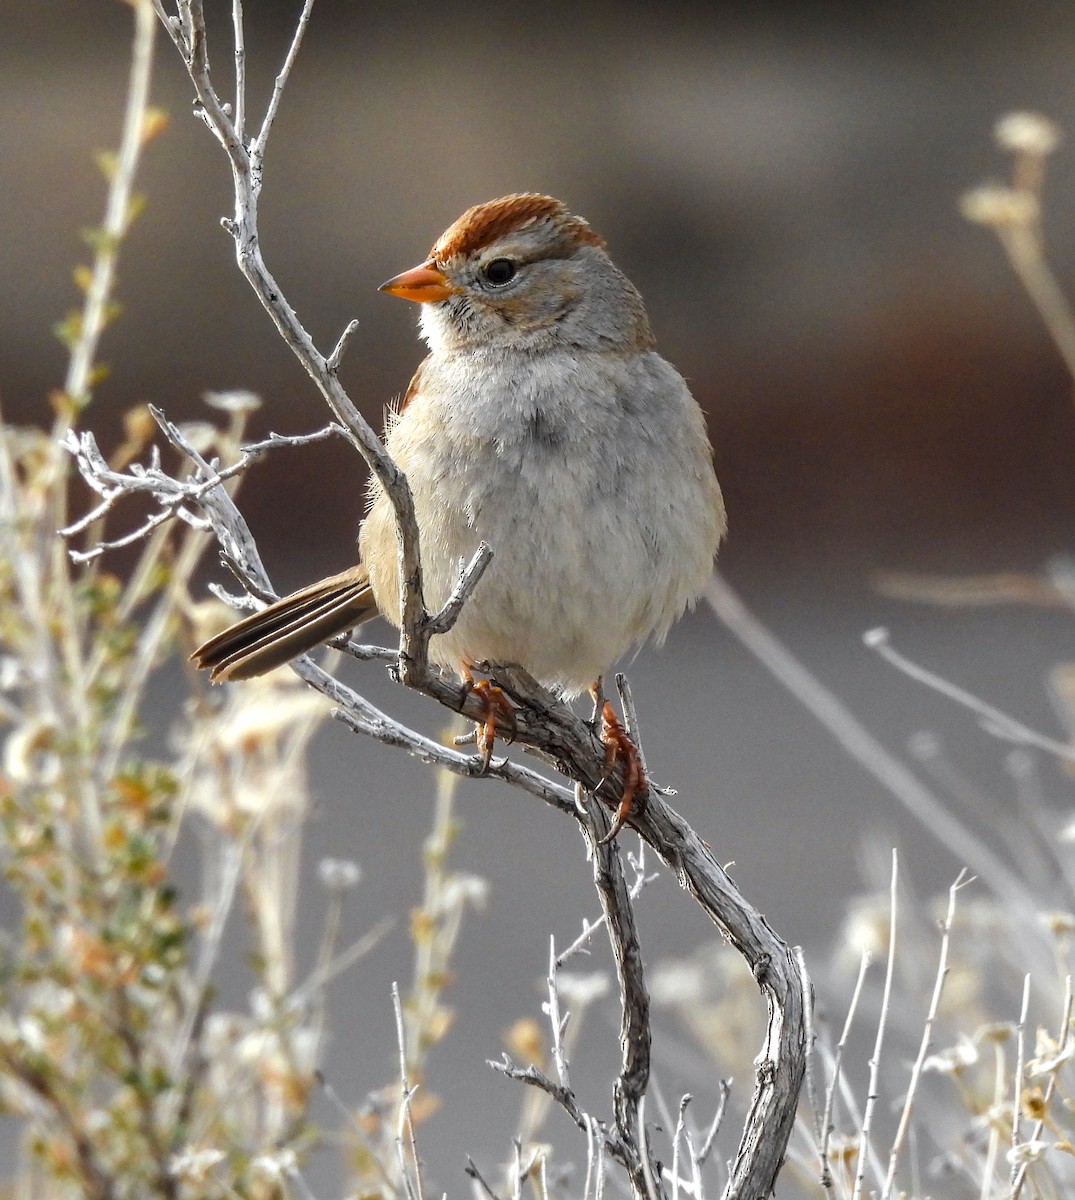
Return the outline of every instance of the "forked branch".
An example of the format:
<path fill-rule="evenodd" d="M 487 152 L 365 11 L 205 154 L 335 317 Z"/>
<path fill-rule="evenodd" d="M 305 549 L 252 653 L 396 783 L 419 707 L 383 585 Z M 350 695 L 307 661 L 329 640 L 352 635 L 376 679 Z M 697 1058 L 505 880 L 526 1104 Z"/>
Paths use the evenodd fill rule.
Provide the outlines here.
<path fill-rule="evenodd" d="M 393 505 L 399 529 L 402 623 L 396 670 L 402 683 L 473 719 L 482 715 L 481 698 L 429 666 L 428 639 L 451 626 L 493 552 L 485 548 L 461 572 L 459 585 L 441 612 L 429 615 L 423 601 L 419 535 L 407 481 L 336 379 L 340 357 L 355 328 L 351 322 L 327 357 L 318 350 L 263 261 L 258 232 L 257 206 L 268 139 L 313 1 L 307 0 L 259 133 L 249 141 L 242 125 L 252 124 L 243 94 L 226 104 L 211 83 L 202 0 L 179 0 L 172 15 L 161 0 L 152 3 L 187 67 L 202 118 L 226 153 L 234 184 L 234 214 L 223 224 L 234 239 L 238 264 L 281 335 L 315 383 L 351 443 L 361 452 Z M 516 704 L 515 741 L 561 771 L 573 786 L 506 758 L 493 760 L 487 773 L 535 795 L 579 822 L 593 857 L 595 882 L 613 947 L 623 1009 L 621 1066 L 613 1097 L 613 1126 L 596 1131 L 593 1119 L 577 1114 L 589 1141 L 598 1138 L 597 1162 L 606 1154 L 623 1162 L 637 1200 L 651 1200 L 662 1192 L 661 1172 L 650 1150 L 643 1103 L 649 1074 L 649 1014 L 630 893 L 623 879 L 617 847 L 600 843 L 608 822 L 601 805 L 616 806 L 622 790 L 622 768 L 608 775 L 604 747 L 591 725 L 519 669 L 492 666 L 497 681 Z M 768 1007 L 768 1031 L 758 1062 L 754 1093 L 724 1194 L 730 1200 L 766 1200 L 771 1195 L 791 1132 L 806 1060 L 808 989 L 793 954 L 717 863 L 707 846 L 653 786 L 630 817 L 630 822 L 750 965 Z M 112 475 L 90 441 L 70 444 L 82 472 L 101 497 L 96 516 L 130 490 L 151 493 L 163 513 L 199 521 L 212 530 L 240 579 L 258 597 L 273 594 L 255 544 L 224 483 L 236 468 L 206 461 L 169 420 L 155 413 L 166 437 L 192 466 L 186 479 L 172 479 L 154 458 L 147 469 Z M 462 775 L 483 775 L 480 757 L 439 743 L 401 724 L 305 657 L 293 664 L 299 676 L 334 701 L 336 718 L 353 729 Z M 241 4 L 235 0 L 236 80 L 241 93 L 245 78 Z M 534 1077 L 527 1080 L 550 1091 L 570 1113 L 574 1100 L 560 1084 Z M 362 648 L 368 657 L 388 652 Z"/>

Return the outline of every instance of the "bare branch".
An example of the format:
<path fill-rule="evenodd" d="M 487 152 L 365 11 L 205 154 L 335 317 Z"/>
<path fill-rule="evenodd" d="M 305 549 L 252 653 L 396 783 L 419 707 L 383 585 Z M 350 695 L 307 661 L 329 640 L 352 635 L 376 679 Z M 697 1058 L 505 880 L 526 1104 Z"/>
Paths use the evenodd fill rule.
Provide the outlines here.
<path fill-rule="evenodd" d="M 641 950 L 632 906 L 623 873 L 617 845 L 603 841 L 610 827 L 610 821 L 604 810 L 578 785 L 575 802 L 585 818 L 580 821 L 592 862 L 594 882 L 600 899 L 615 963 L 622 1009 L 620 1034 L 621 1068 L 613 1090 L 615 1123 L 622 1142 L 631 1157 L 628 1168 L 634 1193 L 641 1200 L 649 1194 L 643 1160 L 645 1150 L 637 1141 L 641 1118 L 640 1104 L 649 1082 L 651 1037 L 649 1018 L 649 998 L 644 979 Z"/>
<path fill-rule="evenodd" d="M 1073 1002 L 1072 978 L 1069 974 L 1065 980 L 1065 996 L 1058 1040 L 1057 1063 L 1062 1063 L 1067 1055 L 1069 1042 L 1072 1035 L 1071 1022 Z M 1036 1120 L 1029 1140 L 1032 1144 L 1041 1138 L 1046 1122 L 1045 1114 L 1057 1086 L 1057 1073 L 1055 1069 L 1050 1075 L 1042 1100 L 1042 1116 Z M 1020 1165 L 1012 1183 L 1011 1200 L 1018 1200 L 1025 1182 L 1030 1163 L 1024 1160 Z"/>
<path fill-rule="evenodd" d="M 853 1020 L 862 993 L 865 977 L 871 961 L 870 951 L 864 951 L 861 958 L 859 970 L 841 1035 L 835 1051 L 832 1075 L 826 1094 L 821 1126 L 822 1132 L 819 1150 L 821 1162 L 821 1185 L 831 1191 L 833 1183 L 828 1157 L 828 1146 L 833 1129 L 832 1118 L 835 1094 L 840 1081 L 840 1070 L 843 1053 L 848 1041 Z"/>
<path fill-rule="evenodd" d="M 672 1200 L 679 1200 L 679 1166 L 680 1144 L 683 1140 L 685 1132 L 685 1115 L 692 1098 L 690 1094 L 685 1094 L 680 1101 L 672 1142 L 673 1156 L 671 1171 L 672 1187 Z"/>
<path fill-rule="evenodd" d="M 305 0 L 283 65 L 274 82 L 274 86 L 261 128 L 251 147 L 251 162 L 256 178 L 256 185 L 260 187 L 262 169 L 269 135 L 277 114 L 282 95 L 301 46 L 308 23 L 314 0 Z"/>
<path fill-rule="evenodd" d="M 405 478 L 367 422 L 353 404 L 264 263 L 258 229 L 257 206 L 265 144 L 309 16 L 312 0 L 306 0 L 289 52 L 276 83 L 265 120 L 250 152 L 243 144 L 230 117 L 211 84 L 206 49 L 206 32 L 201 0 L 179 0 L 185 33 L 179 34 L 168 25 L 177 46 L 189 48 L 183 56 L 206 123 L 227 153 L 231 168 L 235 202 L 234 216 L 228 227 L 235 240 L 238 265 L 283 338 L 303 366 L 384 489 L 392 505 L 400 532 L 401 625 L 399 671 L 405 684 L 423 683 L 431 673 L 423 596 L 418 533 L 410 490 Z"/>
<path fill-rule="evenodd" d="M 1018 1167 L 1014 1153 L 1021 1142 L 1020 1125 L 1023 1103 L 1022 1095 L 1025 1060 L 1025 1033 L 1029 1006 L 1031 977 L 1028 972 L 1024 977 L 1020 1013 L 1016 1031 L 1017 1037 L 1017 1056 L 1013 1087 L 1011 1134 L 1012 1163 L 1010 1177 L 1013 1190 L 1018 1176 Z"/>
<path fill-rule="evenodd" d="M 336 370 L 348 332 L 327 359 L 318 351 L 263 260 L 256 212 L 265 144 L 310 12 L 307 0 L 261 129 L 250 150 L 210 82 L 202 0 L 179 0 L 180 21 L 171 21 L 157 10 L 185 60 L 204 120 L 226 152 L 233 177 L 235 208 L 229 228 L 234 238 L 238 264 L 279 331 L 367 462 L 393 507 L 400 535 L 401 627 L 398 660 L 399 680 L 471 719 L 481 715 L 481 700 L 435 670 L 428 661 L 428 639 L 455 616 L 453 602 L 431 620 L 424 607 L 419 539 L 411 494 L 405 479 L 338 382 Z M 725 1194 L 746 1200 L 769 1197 L 791 1133 L 806 1051 L 802 978 L 788 949 L 738 891 L 693 830 L 650 788 L 648 802 L 631 816 L 631 823 L 749 962 L 769 1008 L 768 1032 L 759 1060 L 754 1098 Z M 595 850 L 595 872 L 609 904 L 608 929 L 622 961 L 617 963 L 625 993 L 623 1058 L 616 1100 L 617 1134 L 606 1133 L 608 1152 L 628 1166 L 636 1195 L 655 1195 L 652 1166 L 645 1148 L 643 1095 L 648 1072 L 648 1011 L 628 893 L 616 855 Z M 590 726 L 522 670 L 494 665 L 495 678 L 517 706 L 515 738 L 609 808 L 618 805 L 623 786 L 623 764 L 607 774 L 604 747 Z M 438 744 L 400 725 L 304 658 L 293 664 L 298 674 L 337 703 L 336 717 L 350 726 L 456 772 L 474 776 L 482 773 L 481 759 Z M 164 432 L 193 462 L 199 504 L 243 580 L 267 591 L 268 583 L 256 546 L 213 466 L 186 446 L 179 430 L 170 424 Z M 506 759 L 492 762 L 488 775 L 515 783 L 593 829 L 607 820 L 597 803 L 580 815 L 567 787 Z M 460 580 L 461 603 L 477 581 L 480 558 Z M 589 1128 L 585 1114 L 575 1113 L 580 1128 Z"/>
<path fill-rule="evenodd" d="M 892 860 L 887 961 L 881 1008 L 873 1051 L 870 1061 L 870 1072 L 868 1089 L 860 1135 L 857 1168 L 852 1200 L 858 1200 L 863 1193 L 868 1159 L 870 1155 L 870 1137 L 873 1115 L 879 1095 L 880 1060 L 890 1007 L 891 990 L 894 972 L 898 901 L 898 853 L 893 849 Z"/>
<path fill-rule="evenodd" d="M 891 1193 L 894 1183 L 899 1154 L 910 1127 L 910 1119 L 922 1069 L 932 1043 L 932 1034 L 948 969 L 948 952 L 958 892 L 973 880 L 963 868 L 949 890 L 948 908 L 942 927 L 941 943 L 934 986 L 918 1052 L 911 1074 L 903 1109 L 891 1150 L 886 1178 L 880 1194 L 880 1200 L 885 1200 Z"/>
<path fill-rule="evenodd" d="M 351 339 L 358 329 L 360 322 L 356 319 L 352 319 L 342 332 L 334 348 L 326 360 L 326 367 L 332 374 L 336 374 Z"/>
<path fill-rule="evenodd" d="M 246 83 L 246 59 L 244 22 L 242 0 L 233 0 L 232 5 L 235 75 L 235 88 L 234 119 L 236 132 L 240 142 L 245 143 Z"/>
<path fill-rule="evenodd" d="M 553 1056 L 560 1084 L 566 1089 L 570 1089 L 569 1067 L 564 1047 L 563 1036 L 570 1014 L 561 1015 L 559 1001 L 559 990 L 557 984 L 557 972 L 559 961 L 556 954 L 554 937 L 550 937 L 549 964 L 547 977 L 548 1003 L 548 1014 L 552 1032 L 552 1044 Z"/>
<path fill-rule="evenodd" d="M 410 1102 L 414 1092 L 409 1086 L 408 1075 L 406 1043 L 401 1001 L 398 984 L 393 982 L 392 989 L 393 1007 L 395 1016 L 399 1056 L 400 1094 L 396 1140 L 397 1155 L 401 1178 L 408 1200 L 423 1200 L 421 1178 L 411 1116 Z M 412 1186 L 405 1147 L 406 1133 L 416 1180 Z"/>
<path fill-rule="evenodd" d="M 949 809 L 864 727 L 852 711 L 800 662 L 745 606 L 739 597 L 719 574 L 714 572 L 706 591 L 706 600 L 722 622 L 831 734 L 841 748 L 893 795 L 927 829 L 962 862 L 967 864 L 1015 912 L 1033 914 L 1037 908 L 1024 879 L 1010 870 L 991 848 L 953 815 Z"/>
<path fill-rule="evenodd" d="M 479 1171 L 472 1158 L 468 1157 L 465 1169 L 465 1173 L 478 1183 L 488 1200 L 501 1200 L 487 1182 Z"/>
<path fill-rule="evenodd" d="M 479 545 L 471 559 L 461 571 L 459 580 L 455 587 L 440 611 L 430 616 L 426 623 L 426 631 L 431 634 L 442 634 L 449 631 L 454 625 L 465 603 L 473 592 L 493 557 L 493 550 L 483 541 Z"/>
<path fill-rule="evenodd" d="M 911 678 L 944 695 L 976 714 L 983 729 L 1000 739 L 1022 745 L 1034 746 L 1056 755 L 1071 763 L 1075 763 L 1075 750 L 1072 746 L 1041 734 L 963 689 L 910 660 L 891 647 L 887 631 L 878 627 L 864 635 L 865 644 L 893 666 Z"/>
<path fill-rule="evenodd" d="M 703 1165 L 711 1152 L 722 1123 L 732 1083 L 731 1079 L 721 1079 L 719 1085 L 720 1095 L 717 1107 L 712 1121 L 697 1155 L 699 1166 Z"/>
<path fill-rule="evenodd" d="M 64 382 L 64 392 L 77 402 L 86 399 L 91 383 L 92 370 L 101 336 L 108 320 L 108 302 L 114 283 L 119 246 L 130 222 L 134 180 L 143 145 L 154 49 L 156 21 L 152 10 L 144 3 L 134 5 L 135 29 L 126 107 L 121 142 L 108 192 L 107 208 L 101 230 L 102 236 L 95 256 L 80 322 L 79 334 L 73 346 Z"/>

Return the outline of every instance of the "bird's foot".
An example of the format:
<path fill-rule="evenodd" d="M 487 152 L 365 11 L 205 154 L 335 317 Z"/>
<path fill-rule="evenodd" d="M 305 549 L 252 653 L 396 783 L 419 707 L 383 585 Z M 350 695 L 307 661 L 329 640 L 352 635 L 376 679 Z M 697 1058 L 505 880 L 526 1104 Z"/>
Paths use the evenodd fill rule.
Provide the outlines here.
<path fill-rule="evenodd" d="M 601 704 L 599 737 L 605 748 L 605 765 L 606 775 L 611 774 L 617 762 L 622 759 L 624 766 L 624 786 L 619 805 L 615 812 L 610 830 L 601 840 L 602 844 L 612 841 L 623 828 L 633 811 L 636 795 L 647 786 L 640 753 L 616 715 L 610 702 L 605 701 Z"/>
<path fill-rule="evenodd" d="M 463 679 L 464 693 L 476 696 L 482 707 L 482 718 L 476 722 L 476 743 L 481 762 L 481 770 L 483 774 L 488 770 L 495 745 L 498 717 L 508 730 L 508 743 L 514 741 L 516 733 L 515 707 L 500 687 L 486 679 L 475 680 L 469 667 L 464 665 L 460 668 Z"/>

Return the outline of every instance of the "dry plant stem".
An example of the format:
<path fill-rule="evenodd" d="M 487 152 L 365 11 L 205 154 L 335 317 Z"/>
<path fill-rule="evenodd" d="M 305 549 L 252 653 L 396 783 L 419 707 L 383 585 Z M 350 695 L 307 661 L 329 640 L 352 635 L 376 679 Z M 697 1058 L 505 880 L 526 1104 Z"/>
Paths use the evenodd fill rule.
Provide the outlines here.
<path fill-rule="evenodd" d="M 1058 1041 L 1058 1057 L 1061 1061 L 1066 1053 L 1069 1041 L 1072 1035 L 1071 1024 L 1073 1002 L 1072 977 L 1068 975 L 1065 981 L 1065 997 Z M 1030 1164 L 1024 1161 L 1019 1166 L 1013 1180 L 1010 1200 L 1018 1200 L 1026 1180 Z M 1046 1114 L 1057 1085 L 1057 1070 L 1051 1073 L 1042 1101 L 1042 1112 Z M 1046 1123 L 1044 1115 L 1036 1120 L 1029 1140 L 1033 1143 L 1041 1138 Z"/>
<path fill-rule="evenodd" d="M 101 336 L 107 322 L 109 299 L 113 290 L 119 245 L 129 224 L 134 181 L 143 143 L 143 121 L 148 105 L 156 25 L 156 20 L 149 0 L 134 0 L 135 29 L 126 107 L 120 146 L 109 188 L 100 249 L 95 257 L 81 317 L 80 333 L 72 352 L 65 378 L 64 391 L 79 404 L 88 398 L 92 373 Z M 57 435 L 62 435 L 64 429 L 56 429 Z"/>
<path fill-rule="evenodd" d="M 557 982 L 558 959 L 555 948 L 555 939 L 550 935 L 549 958 L 549 967 L 547 977 L 547 985 L 549 1000 L 549 1019 L 552 1030 L 552 1051 L 559 1084 L 566 1089 L 570 1089 L 569 1066 L 565 1051 L 563 1037 L 570 1014 L 561 1015 Z"/>
<path fill-rule="evenodd" d="M 75 340 L 72 345 L 63 388 L 69 400 L 52 426 L 54 446 L 44 477 L 43 503 L 48 509 L 43 528 L 54 530 L 66 522 L 67 486 L 46 486 L 67 476 L 68 457 L 56 444 L 68 433 L 74 412 L 89 401 L 98 346 L 107 321 L 120 248 L 131 218 L 133 185 L 143 146 L 152 67 L 156 22 L 147 2 L 134 4 L 134 32 L 123 128 L 108 187 L 105 214 L 100 230 Z M 4 556 L 14 572 L 23 620 L 33 627 L 33 639 L 39 643 L 34 677 L 40 713 L 55 727 L 84 742 L 92 736 L 85 723 L 91 707 L 83 702 L 92 689 L 84 652 L 85 620 L 75 596 L 75 585 L 63 545 L 51 535 L 31 557 L 10 546 Z M 101 849 L 100 792 L 96 780 L 83 771 L 72 772 L 66 788 L 83 825 L 84 849 L 96 857 Z M 0 454 L 0 506 L 15 506 L 19 489 L 17 474 L 6 444 Z M 45 618 L 49 594 L 63 618 L 49 625 Z M 66 676 L 66 686 L 56 686 Z"/>
<path fill-rule="evenodd" d="M 996 231 L 1012 266 L 1047 328 L 1070 374 L 1075 378 L 1075 314 L 1045 259 L 1039 224 L 1035 221 L 1031 226 L 1022 223 L 997 225 Z"/>
<path fill-rule="evenodd" d="M 1025 1034 L 1029 1007 L 1031 978 L 1028 973 L 1024 978 L 1021 1006 L 1017 1029 L 1017 1056 L 1013 1082 L 1011 1137 L 1010 1145 L 1013 1152 L 1017 1149 L 1021 1142 L 1020 1126 L 1022 1111 L 1022 1096 L 1025 1061 Z M 1013 1159 L 1009 1178 L 1013 1188 L 1018 1174 L 1018 1167 L 1013 1153 Z"/>
<path fill-rule="evenodd" d="M 409 1200 L 422 1200 L 421 1176 L 410 1110 L 410 1103 L 413 1092 L 409 1085 L 408 1078 L 406 1040 L 402 1007 L 398 984 L 393 982 L 392 993 L 399 1053 L 400 1095 L 396 1140 L 397 1156 L 402 1184 Z M 412 1186 L 410 1174 L 411 1166 L 415 1174 L 415 1182 Z M 407 1160 L 408 1148 L 411 1156 L 411 1165 Z"/>
<path fill-rule="evenodd" d="M 464 1169 L 466 1174 L 472 1178 L 478 1184 L 482 1191 L 489 1200 L 501 1200 L 484 1178 L 477 1167 L 472 1158 L 468 1156 L 466 1167 Z M 588 1194 L 584 1191 L 584 1200 Z"/>
<path fill-rule="evenodd" d="M 996 1161 L 999 1150 L 1001 1128 L 998 1120 L 994 1119 L 989 1121 L 989 1137 L 985 1161 L 981 1172 L 979 1200 L 988 1200 L 993 1192 Z M 994 1044 L 994 1084 L 992 1102 L 992 1112 L 999 1112 L 1007 1087 L 1005 1059 L 1003 1048 L 1000 1044 Z M 973 1174 L 968 1167 L 968 1175 L 973 1178 Z"/>
<path fill-rule="evenodd" d="M 679 1200 L 679 1168 L 680 1146 L 685 1134 L 685 1118 L 686 1110 L 692 1098 L 688 1093 L 681 1098 L 672 1140 L 673 1156 L 671 1171 L 672 1185 L 672 1200 Z"/>
<path fill-rule="evenodd" d="M 946 806 L 929 790 L 862 725 L 856 716 L 791 654 L 783 644 L 748 610 L 731 587 L 718 573 L 713 575 L 705 596 L 718 618 L 740 640 L 833 736 L 844 751 L 890 791 L 925 828 L 980 878 L 1015 912 L 1035 914 L 1036 905 L 1023 880 L 1009 869 L 987 845 L 952 815 Z"/>
<path fill-rule="evenodd" d="M 873 1052 L 870 1061 L 870 1072 L 868 1090 L 860 1136 L 853 1200 L 860 1200 L 865 1184 L 873 1115 L 879 1095 L 880 1060 L 890 1007 L 892 983 L 894 971 L 897 916 L 898 855 L 894 848 L 892 855 L 892 869 L 890 889 L 890 913 L 889 936 L 886 969 L 881 1008 Z"/>
<path fill-rule="evenodd" d="M 258 230 L 257 209 L 268 137 L 312 7 L 312 0 L 306 0 L 289 51 L 277 80 L 259 134 L 248 147 L 210 81 L 205 23 L 201 0 L 178 0 L 179 18 L 169 17 L 158 0 L 156 9 L 183 57 L 200 106 L 201 115 L 227 155 L 232 174 L 235 203 L 234 216 L 225 226 L 235 240 L 237 263 L 285 341 L 311 378 L 388 495 L 396 516 L 399 535 L 402 625 L 400 639 L 399 670 L 402 681 L 413 686 L 429 678 L 428 649 L 429 633 L 423 599 L 418 534 L 411 493 L 404 476 L 341 386 L 335 373 L 342 347 L 334 349 L 331 364 L 317 349 L 264 262 Z"/>
<path fill-rule="evenodd" d="M 94 1143 L 68 1105 L 65 1098 L 57 1092 L 48 1073 L 12 1054 L 6 1045 L 0 1040 L 0 1058 L 10 1074 L 45 1103 L 52 1120 L 70 1140 L 75 1153 L 76 1163 L 73 1167 L 74 1180 L 87 1200 L 113 1200 L 116 1195 L 113 1178 L 99 1162 Z"/>
<path fill-rule="evenodd" d="M 879 1200 L 887 1200 L 893 1188 L 899 1155 L 909 1130 L 914 1101 L 924 1062 L 931 1047 L 933 1031 L 948 969 L 948 952 L 958 892 L 971 881 L 963 869 L 949 889 L 948 907 L 943 925 L 936 977 L 917 1057 L 913 1066 L 903 1109 L 891 1150 L 886 1177 Z"/>
<path fill-rule="evenodd" d="M 704 1165 L 710 1154 L 723 1121 L 724 1114 L 731 1088 L 731 1079 L 722 1079 L 719 1084 L 719 1098 L 716 1110 L 712 1121 L 697 1155 L 699 1166 Z"/>
<path fill-rule="evenodd" d="M 976 714 L 983 729 L 1002 740 L 1025 746 L 1031 746 L 1045 750 L 1075 764 L 1075 752 L 1070 745 L 1043 735 L 981 700 L 972 694 L 905 657 L 891 647 L 886 629 L 874 629 L 865 635 L 864 640 L 867 646 L 876 651 L 885 661 L 916 681 L 944 695 Z"/>

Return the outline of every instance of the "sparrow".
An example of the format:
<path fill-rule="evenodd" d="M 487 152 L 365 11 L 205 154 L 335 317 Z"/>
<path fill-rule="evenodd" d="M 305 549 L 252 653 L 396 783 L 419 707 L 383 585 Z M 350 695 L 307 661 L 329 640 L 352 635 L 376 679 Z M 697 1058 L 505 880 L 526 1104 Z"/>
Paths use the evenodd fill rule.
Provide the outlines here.
<path fill-rule="evenodd" d="M 461 568 L 484 540 L 494 555 L 451 630 L 430 639 L 430 660 L 485 693 L 489 715 L 477 739 L 488 763 L 496 714 L 505 704 L 486 681 L 474 685 L 472 671 L 487 664 L 514 664 L 566 698 L 600 691 L 600 679 L 616 661 L 650 639 L 660 644 L 677 618 L 700 597 L 726 529 L 726 515 L 702 412 L 681 375 L 658 353 L 642 299 L 589 224 L 551 196 L 522 192 L 468 208 L 437 240 L 425 262 L 381 284 L 380 291 L 418 303 L 421 335 L 430 350 L 399 404 L 386 415 L 386 448 L 406 476 L 414 498 L 427 609 L 437 612 L 458 582 Z M 375 479 L 358 539 L 360 563 L 277 601 L 201 645 L 191 657 L 217 681 L 246 679 L 271 670 L 380 614 L 398 628 L 401 621 L 396 522 L 391 504 Z M 616 819 L 621 826 L 643 781 L 634 748 L 606 703 L 601 731 L 611 758 L 626 756 L 624 796 Z"/>

